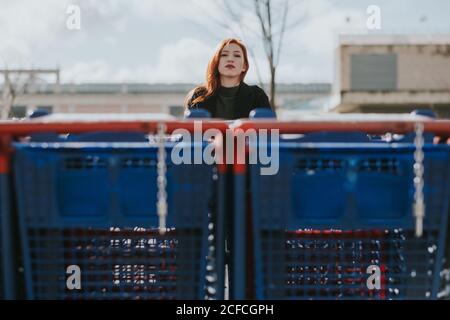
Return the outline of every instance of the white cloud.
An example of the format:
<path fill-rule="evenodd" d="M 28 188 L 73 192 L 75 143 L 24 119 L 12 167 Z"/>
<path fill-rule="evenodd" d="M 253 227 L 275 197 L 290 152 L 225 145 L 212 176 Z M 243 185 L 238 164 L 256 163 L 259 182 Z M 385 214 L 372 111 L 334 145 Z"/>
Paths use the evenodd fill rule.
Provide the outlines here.
<path fill-rule="evenodd" d="M 130 9 L 127 2 L 122 0 L 71 0 L 80 7 L 82 16 L 82 22 L 84 29 L 88 29 L 89 32 L 94 33 L 97 31 L 106 29 L 109 30 L 113 29 L 115 31 L 120 32 L 124 32 L 129 22 L 128 16 Z"/>
<path fill-rule="evenodd" d="M 366 20 L 365 11 L 361 11 L 337 6 L 328 0 L 315 0 L 306 2 L 302 10 L 306 11 L 306 18 L 304 22 L 296 28 L 286 33 L 278 74 L 278 79 L 288 82 L 309 81 L 332 81 L 334 69 L 334 59 L 335 49 L 338 44 L 338 35 L 344 33 L 359 33 L 366 32 Z"/>
<path fill-rule="evenodd" d="M 18 0 L 14 1 L 2 1 L 0 13 L 0 64 L 6 64 L 10 67 L 17 66 L 21 67 L 28 66 L 34 54 L 44 52 L 50 47 L 60 47 L 66 43 L 70 47 L 72 43 L 79 44 L 103 28 L 112 28 L 119 33 L 125 31 L 128 20 L 128 16 L 124 14 L 125 2 L 117 0 L 90 1 L 84 0 L 43 0 L 39 1 Z M 69 16 L 65 10 L 71 3 L 80 6 L 81 12 L 81 30 L 73 31 L 67 30 L 66 21 Z"/>
<path fill-rule="evenodd" d="M 208 61 L 214 53 L 215 48 L 208 45 L 194 38 L 181 39 L 181 40 L 174 44 L 165 46 L 161 49 L 159 65 L 154 69 L 159 79 L 164 79 L 161 81 L 173 81 L 172 78 L 181 79 L 178 81 L 204 81 Z"/>
<path fill-rule="evenodd" d="M 45 2 L 37 1 L 16 0 L 14 1 L 2 2 L 0 13 L 0 56 L 2 59 L 1 64 L 15 65 L 16 64 L 24 64 L 35 50 L 43 49 L 55 40 L 58 34 L 65 25 L 65 9 L 69 0 L 46 0 Z"/>
<path fill-rule="evenodd" d="M 106 61 L 102 60 L 93 60 L 95 61 L 83 62 L 78 62 L 71 66 L 63 69 L 61 73 L 62 82 L 73 82 L 77 83 L 84 82 L 102 82 L 106 79 L 109 79 L 112 75 L 112 71 L 110 65 Z"/>
<path fill-rule="evenodd" d="M 71 66 L 67 66 L 62 73 L 62 80 L 66 82 L 123 82 L 127 81 L 132 82 L 195 82 L 199 83 L 204 81 L 207 64 L 215 49 L 196 39 L 190 38 L 184 38 L 175 43 L 164 46 L 161 48 L 158 60 L 153 64 L 144 64 L 136 68 L 122 67 L 114 67 L 104 60 L 100 60 L 79 62 Z"/>
<path fill-rule="evenodd" d="M 136 15 L 142 18 L 151 18 L 157 20 L 159 19 L 164 20 L 175 20 L 180 18 L 180 16 L 185 17 L 189 17 L 190 19 L 199 21 L 207 19 L 209 14 L 217 12 L 217 8 L 216 1 L 206 0 L 191 0 L 187 1 L 179 0 L 129 0 L 127 2 L 132 12 Z"/>
<path fill-rule="evenodd" d="M 313 17 L 300 27 L 294 32 L 290 33 L 286 39 L 287 43 L 297 43 L 299 47 L 305 49 L 309 53 L 322 55 L 327 54 L 327 55 L 337 46 L 337 37 L 339 33 L 360 32 L 365 31 L 365 17 L 363 13 L 357 10 L 333 9 L 324 14 Z"/>
<path fill-rule="evenodd" d="M 118 38 L 114 33 L 126 32 L 129 25 L 136 16 L 153 23 L 157 20 L 163 34 L 166 27 L 184 17 L 201 22 L 209 17 L 208 13 L 217 18 L 221 16 L 214 1 L 206 0 L 185 1 L 173 0 L 131 0 L 127 2 L 119 0 L 46 0 L 38 1 L 17 0 L 14 2 L 4 1 L 0 15 L 0 50 L 1 64 L 8 63 L 8 67 L 17 66 L 28 66 L 37 53 L 45 54 L 48 48 L 59 50 L 82 50 L 80 53 L 94 53 L 95 48 L 86 48 L 86 43 L 105 43 L 111 46 L 119 45 Z M 85 59 L 77 61 L 63 61 L 62 79 L 69 81 L 138 81 L 161 82 L 204 82 L 206 66 L 217 44 L 210 42 L 206 43 L 185 35 L 177 41 L 158 47 L 159 57 L 151 62 L 143 61 L 136 67 L 129 67 L 126 56 L 121 65 L 113 64 L 106 55 L 95 55 L 91 60 L 84 55 Z M 327 80 L 332 66 L 336 32 L 346 26 L 345 17 L 351 16 L 350 26 L 365 25 L 364 12 L 343 9 L 331 4 L 330 0 L 311 0 L 299 3 L 294 9 L 307 12 L 310 18 L 301 27 L 286 34 L 278 77 L 282 81 L 296 81 L 320 74 Z M 70 31 L 65 28 L 66 9 L 69 4 L 76 4 L 80 6 L 82 27 L 80 31 Z M 257 55 L 259 70 L 265 82 L 269 77 L 267 65 L 259 40 L 247 33 L 247 45 L 253 47 Z M 256 31 L 260 27 L 250 10 L 242 14 L 242 20 Z M 258 82 L 255 62 L 251 61 L 251 67 L 246 81 Z M 301 57 L 315 55 L 317 60 L 326 61 L 325 63 L 306 62 Z M 233 32 L 226 32 L 222 29 L 218 28 L 223 36 L 233 36 Z M 233 24 L 229 26 L 236 34 L 240 33 L 237 25 Z M 214 27 L 204 32 L 215 32 Z M 291 12 L 293 19 L 298 12 Z"/>
<path fill-rule="evenodd" d="M 330 52 L 336 48 L 338 33 L 361 32 L 366 31 L 366 20 L 365 11 L 357 10 L 338 6 L 329 0 L 312 0 L 305 2 L 306 5 L 304 9 L 306 13 L 306 17 L 304 22 L 294 30 L 286 34 L 286 38 L 287 48 L 294 47 L 308 53 L 318 55 L 325 55 L 329 56 Z"/>
<path fill-rule="evenodd" d="M 213 19 L 224 21 L 226 13 L 217 10 L 216 1 L 208 0 L 128 0 L 36 0 L 0 0 L 0 67 L 29 67 L 32 63 L 36 67 L 51 66 L 61 62 L 63 81 L 96 81 L 203 82 L 207 64 L 217 44 L 217 39 L 241 33 L 236 23 L 230 23 L 230 32 L 217 26 Z M 365 6 L 355 0 L 346 7 L 336 0 L 291 0 L 293 6 L 289 12 L 292 22 L 303 12 L 307 14 L 307 19 L 298 28 L 287 31 L 277 75 L 279 81 L 331 81 L 334 68 L 334 52 L 339 32 L 367 31 Z M 411 22 L 404 16 L 397 16 L 402 9 L 419 17 L 424 9 L 416 9 L 385 0 L 383 6 L 383 25 L 400 25 L 411 30 Z M 260 40 L 247 34 L 245 42 L 256 51 L 258 65 L 264 81 L 269 79 L 267 65 Z M 66 27 L 66 9 L 69 4 L 80 5 L 81 11 L 81 31 L 69 31 Z M 241 7 L 242 21 L 258 31 L 259 25 L 250 8 Z M 251 58 L 251 66 L 247 78 L 247 82 L 257 82 L 256 64 Z M 189 20 L 196 21 L 199 27 L 197 34 L 192 30 Z M 435 20 L 430 12 L 428 24 L 432 25 Z M 442 23 L 449 25 L 442 12 Z M 442 0 L 440 7 L 447 3 Z"/>

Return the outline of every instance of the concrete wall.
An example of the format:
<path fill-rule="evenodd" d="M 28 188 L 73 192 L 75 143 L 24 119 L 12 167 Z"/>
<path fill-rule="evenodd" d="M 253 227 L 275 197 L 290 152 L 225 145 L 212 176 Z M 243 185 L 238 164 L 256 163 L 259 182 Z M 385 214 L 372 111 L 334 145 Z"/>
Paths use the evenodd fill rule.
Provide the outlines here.
<path fill-rule="evenodd" d="M 14 102 L 14 106 L 27 106 L 29 111 L 41 106 L 53 106 L 53 112 L 62 113 L 170 113 L 170 107 L 183 106 L 187 92 L 181 92 L 179 93 L 145 93 L 141 94 L 129 93 L 100 93 L 96 94 L 78 93 L 63 93 L 57 94 L 51 93 L 29 94 L 21 95 L 16 98 Z M 329 96 L 331 92 L 291 92 L 285 90 L 277 94 L 277 105 L 282 107 L 286 103 L 294 101 L 302 101 Z"/>
<path fill-rule="evenodd" d="M 341 46 L 339 54 L 340 76 L 339 91 L 351 91 L 351 54 L 390 54 L 395 53 L 397 56 L 397 90 L 450 90 L 450 44 L 448 45 L 345 45 Z"/>
<path fill-rule="evenodd" d="M 399 112 L 410 109 L 425 108 L 439 110 L 439 114 L 447 117 L 450 113 L 450 44 L 395 44 L 391 45 L 373 44 L 362 45 L 358 44 L 346 44 L 339 47 L 337 56 L 339 59 L 338 80 L 335 84 L 334 91 L 340 94 L 340 102 L 333 110 L 340 112 L 373 112 L 373 110 Z M 396 89 L 375 91 L 367 90 L 352 90 L 351 83 L 351 55 L 356 54 L 393 54 L 397 55 L 396 64 L 397 71 Z"/>

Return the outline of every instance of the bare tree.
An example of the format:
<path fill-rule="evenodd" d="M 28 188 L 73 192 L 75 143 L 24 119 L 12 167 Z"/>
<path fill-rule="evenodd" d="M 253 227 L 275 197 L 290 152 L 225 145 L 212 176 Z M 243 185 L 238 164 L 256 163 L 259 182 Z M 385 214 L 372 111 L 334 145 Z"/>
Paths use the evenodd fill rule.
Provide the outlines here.
<path fill-rule="evenodd" d="M 277 39 L 273 18 L 273 11 L 272 0 L 254 0 L 255 13 L 258 18 L 260 25 L 262 36 L 263 45 L 270 71 L 270 103 L 275 109 L 276 81 L 276 71 L 278 66 L 284 34 L 286 26 L 287 17 L 289 6 L 289 0 L 284 0 L 282 4 L 282 15 L 280 20 L 280 31 Z"/>
<path fill-rule="evenodd" d="M 38 82 L 45 81 L 39 77 L 43 75 L 51 74 L 55 75 L 56 87 L 58 90 L 60 80 L 59 69 L 9 69 L 5 68 L 0 70 L 0 74 L 3 74 L 4 78 L 2 87 L 3 105 L 0 111 L 0 119 L 7 119 L 14 104 L 16 98 L 21 95 L 24 94 Z"/>
<path fill-rule="evenodd" d="M 303 3 L 303 0 L 246 0 L 242 1 L 236 0 L 216 0 L 217 12 L 220 12 L 220 17 L 215 17 L 211 14 L 208 15 L 208 21 L 212 21 L 216 25 L 232 32 L 235 36 L 239 37 L 246 43 L 249 53 L 256 65 L 256 70 L 258 79 L 261 87 L 263 83 L 255 52 L 258 46 L 262 45 L 270 76 L 269 87 L 269 99 L 272 106 L 276 108 L 275 100 L 276 96 L 276 77 L 286 31 L 294 28 L 304 21 L 306 16 L 302 10 L 293 10 L 299 5 Z"/>

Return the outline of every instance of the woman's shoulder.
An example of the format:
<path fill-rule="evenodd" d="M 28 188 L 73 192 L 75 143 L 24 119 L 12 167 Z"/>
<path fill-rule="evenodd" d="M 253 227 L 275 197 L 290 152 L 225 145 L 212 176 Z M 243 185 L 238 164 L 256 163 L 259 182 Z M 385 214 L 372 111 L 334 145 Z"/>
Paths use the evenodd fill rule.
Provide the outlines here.
<path fill-rule="evenodd" d="M 249 92 L 249 96 L 253 97 L 253 107 L 257 106 L 259 108 L 268 108 L 272 109 L 267 95 L 264 90 L 260 87 L 256 85 L 250 85 L 252 86 L 247 85 L 244 83 L 245 86 L 247 91 Z"/>
<path fill-rule="evenodd" d="M 194 88 L 190 91 L 188 93 L 186 97 L 186 103 L 185 103 L 187 107 L 191 107 L 192 105 L 193 100 L 194 100 L 198 97 L 206 92 L 207 90 L 205 86 L 204 86 L 201 85 Z"/>

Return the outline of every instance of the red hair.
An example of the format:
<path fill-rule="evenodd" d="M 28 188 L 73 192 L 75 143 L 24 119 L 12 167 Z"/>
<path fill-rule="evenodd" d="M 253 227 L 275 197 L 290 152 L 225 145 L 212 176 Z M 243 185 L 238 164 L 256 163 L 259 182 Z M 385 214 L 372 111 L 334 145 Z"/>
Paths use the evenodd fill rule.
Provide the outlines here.
<path fill-rule="evenodd" d="M 207 69 L 206 76 L 206 84 L 199 86 L 194 89 L 194 93 L 199 92 L 199 96 L 195 98 L 192 102 L 193 104 L 198 103 L 203 101 L 214 94 L 220 85 L 220 77 L 218 69 L 219 64 L 220 56 L 224 47 L 228 45 L 233 43 L 239 46 L 242 50 L 244 59 L 245 71 L 242 72 L 239 80 L 240 82 L 244 79 L 249 67 L 249 63 L 248 59 L 247 50 L 244 44 L 238 39 L 232 38 L 223 40 L 219 45 L 215 53 L 209 62 Z M 198 91 L 201 90 L 201 93 Z"/>

